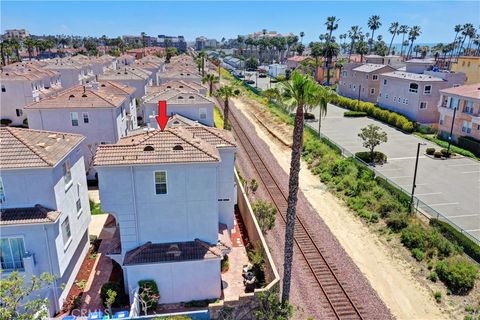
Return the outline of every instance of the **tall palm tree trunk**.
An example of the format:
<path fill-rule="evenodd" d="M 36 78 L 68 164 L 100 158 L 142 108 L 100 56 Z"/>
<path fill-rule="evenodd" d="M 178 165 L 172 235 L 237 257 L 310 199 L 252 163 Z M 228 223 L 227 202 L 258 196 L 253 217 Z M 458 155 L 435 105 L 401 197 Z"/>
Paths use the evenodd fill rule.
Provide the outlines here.
<path fill-rule="evenodd" d="M 351 43 L 348 59 L 349 64 L 351 60 L 351 56 L 353 51 L 354 45 L 354 41 L 352 41 Z"/>
<path fill-rule="evenodd" d="M 229 107 L 229 100 L 227 97 L 224 102 L 224 124 L 223 129 L 228 130 L 228 125 Z"/>
<path fill-rule="evenodd" d="M 403 52 L 404 44 L 405 33 L 402 34 L 402 38 L 401 49 L 400 56 L 403 56 Z"/>
<path fill-rule="evenodd" d="M 285 232 L 284 264 L 284 268 L 282 292 L 282 302 L 287 303 L 289 299 L 290 293 L 293 255 L 294 230 L 296 215 L 296 208 L 298 196 L 298 191 L 301 153 L 303 142 L 304 105 L 298 105 L 296 110 L 295 123 L 293 134 L 293 141 L 291 157 L 291 162 L 289 178 L 289 189 L 287 213 L 287 220 Z"/>
<path fill-rule="evenodd" d="M 458 31 L 455 36 L 453 44 L 453 48 L 450 54 L 449 61 L 449 65 L 451 61 L 451 60 L 453 57 L 456 47 L 456 42 L 458 34 Z"/>
<path fill-rule="evenodd" d="M 391 49 L 396 33 L 397 32 L 393 33 L 393 35 L 391 39 L 391 43 L 390 41 L 388 52 L 387 55 L 390 55 Z"/>

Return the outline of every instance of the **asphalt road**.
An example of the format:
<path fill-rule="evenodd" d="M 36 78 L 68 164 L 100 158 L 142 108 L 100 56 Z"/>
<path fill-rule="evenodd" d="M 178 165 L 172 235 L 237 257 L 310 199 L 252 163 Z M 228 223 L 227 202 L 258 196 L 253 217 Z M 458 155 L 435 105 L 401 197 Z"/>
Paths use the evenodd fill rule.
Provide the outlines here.
<path fill-rule="evenodd" d="M 436 211 L 480 241 L 480 162 L 466 157 L 462 157 L 445 160 L 433 159 L 425 154 L 425 149 L 430 146 L 440 150 L 442 148 L 416 136 L 407 134 L 373 119 L 367 118 L 346 118 L 342 116 L 346 110 L 329 104 L 327 116 L 322 119 L 322 134 L 352 153 L 366 150 L 362 145 L 362 141 L 358 136 L 360 129 L 370 124 L 375 124 L 381 127 L 388 135 L 388 142 L 380 145 L 377 150 L 387 155 L 388 159 L 387 163 L 375 169 L 410 193 L 412 188 L 416 153 L 418 143 L 426 143 L 421 148 L 418 166 L 415 195 L 421 201 L 417 206 L 431 215 L 436 216 Z M 318 121 L 308 123 L 313 129 L 318 130 Z M 318 110 L 314 110 L 315 115 L 318 119 Z"/>

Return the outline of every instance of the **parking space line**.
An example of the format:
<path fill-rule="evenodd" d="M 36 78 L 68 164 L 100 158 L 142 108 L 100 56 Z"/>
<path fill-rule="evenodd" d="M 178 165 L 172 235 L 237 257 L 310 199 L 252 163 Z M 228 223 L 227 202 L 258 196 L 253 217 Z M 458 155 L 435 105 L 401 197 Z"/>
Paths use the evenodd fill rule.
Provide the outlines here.
<path fill-rule="evenodd" d="M 472 229 L 468 230 L 464 230 L 467 232 L 473 232 L 480 231 L 480 229 Z"/>
<path fill-rule="evenodd" d="M 471 164 L 454 164 L 448 165 L 446 166 L 453 167 L 468 166 L 474 166 L 472 165 L 479 166 L 479 164 L 473 163 Z"/>
<path fill-rule="evenodd" d="M 401 160 L 416 159 L 416 157 L 414 156 L 412 157 L 403 157 L 393 158 L 389 158 L 388 161 L 397 160 Z M 419 156 L 419 159 L 428 158 L 425 156 Z"/>
<path fill-rule="evenodd" d="M 480 173 L 480 171 L 470 171 L 468 172 L 461 172 L 461 174 L 467 174 L 476 173 Z"/>
<path fill-rule="evenodd" d="M 427 205 L 431 207 L 433 206 L 437 206 L 452 205 L 457 205 L 460 203 L 458 202 L 452 202 L 448 203 L 439 203 L 433 204 L 429 204 Z"/>
<path fill-rule="evenodd" d="M 467 214 L 465 215 L 453 216 L 449 216 L 449 219 L 456 218 L 471 217 L 476 216 L 480 216 L 480 214 Z"/>
<path fill-rule="evenodd" d="M 413 177 L 412 175 L 408 175 L 406 176 L 398 176 L 390 177 L 390 179 L 394 179 L 405 178 L 413 178 Z"/>
<path fill-rule="evenodd" d="M 433 192 L 429 193 L 418 194 L 415 196 L 422 196 L 431 195 L 435 195 L 442 194 L 442 192 Z"/>

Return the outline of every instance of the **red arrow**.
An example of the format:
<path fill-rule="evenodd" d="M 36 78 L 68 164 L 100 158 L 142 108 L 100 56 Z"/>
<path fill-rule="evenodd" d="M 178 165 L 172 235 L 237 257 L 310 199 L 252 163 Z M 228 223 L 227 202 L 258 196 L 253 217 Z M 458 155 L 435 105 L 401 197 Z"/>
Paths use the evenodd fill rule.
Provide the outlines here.
<path fill-rule="evenodd" d="M 158 110 L 158 114 L 156 117 L 157 122 L 159 125 L 161 131 L 164 131 L 164 129 L 168 121 L 169 117 L 168 118 L 167 113 L 166 106 L 167 108 L 166 101 L 159 101 L 159 106 L 158 104 L 159 109 Z"/>

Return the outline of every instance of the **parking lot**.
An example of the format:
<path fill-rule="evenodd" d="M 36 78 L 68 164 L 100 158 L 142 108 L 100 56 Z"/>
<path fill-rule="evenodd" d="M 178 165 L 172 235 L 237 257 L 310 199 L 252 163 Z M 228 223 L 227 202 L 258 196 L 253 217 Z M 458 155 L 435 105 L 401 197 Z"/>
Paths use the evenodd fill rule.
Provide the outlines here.
<path fill-rule="evenodd" d="M 425 143 L 421 148 L 418 166 L 415 195 L 421 202 L 418 207 L 433 215 L 437 211 L 480 241 L 480 162 L 469 158 L 461 157 L 445 160 L 433 159 L 425 154 L 425 149 L 430 146 L 440 150 L 440 147 L 416 136 L 407 134 L 373 119 L 367 118 L 343 118 L 344 109 L 329 104 L 327 116 L 322 119 L 322 134 L 352 153 L 366 150 L 362 145 L 362 141 L 358 136 L 360 129 L 370 124 L 375 124 L 381 127 L 388 135 L 388 142 L 380 145 L 377 150 L 387 155 L 388 159 L 387 164 L 375 167 L 378 171 L 410 193 L 412 188 L 417 146 L 418 142 Z M 318 120 L 307 124 L 314 129 L 318 130 Z M 318 118 L 318 111 L 316 111 L 316 118 Z"/>

